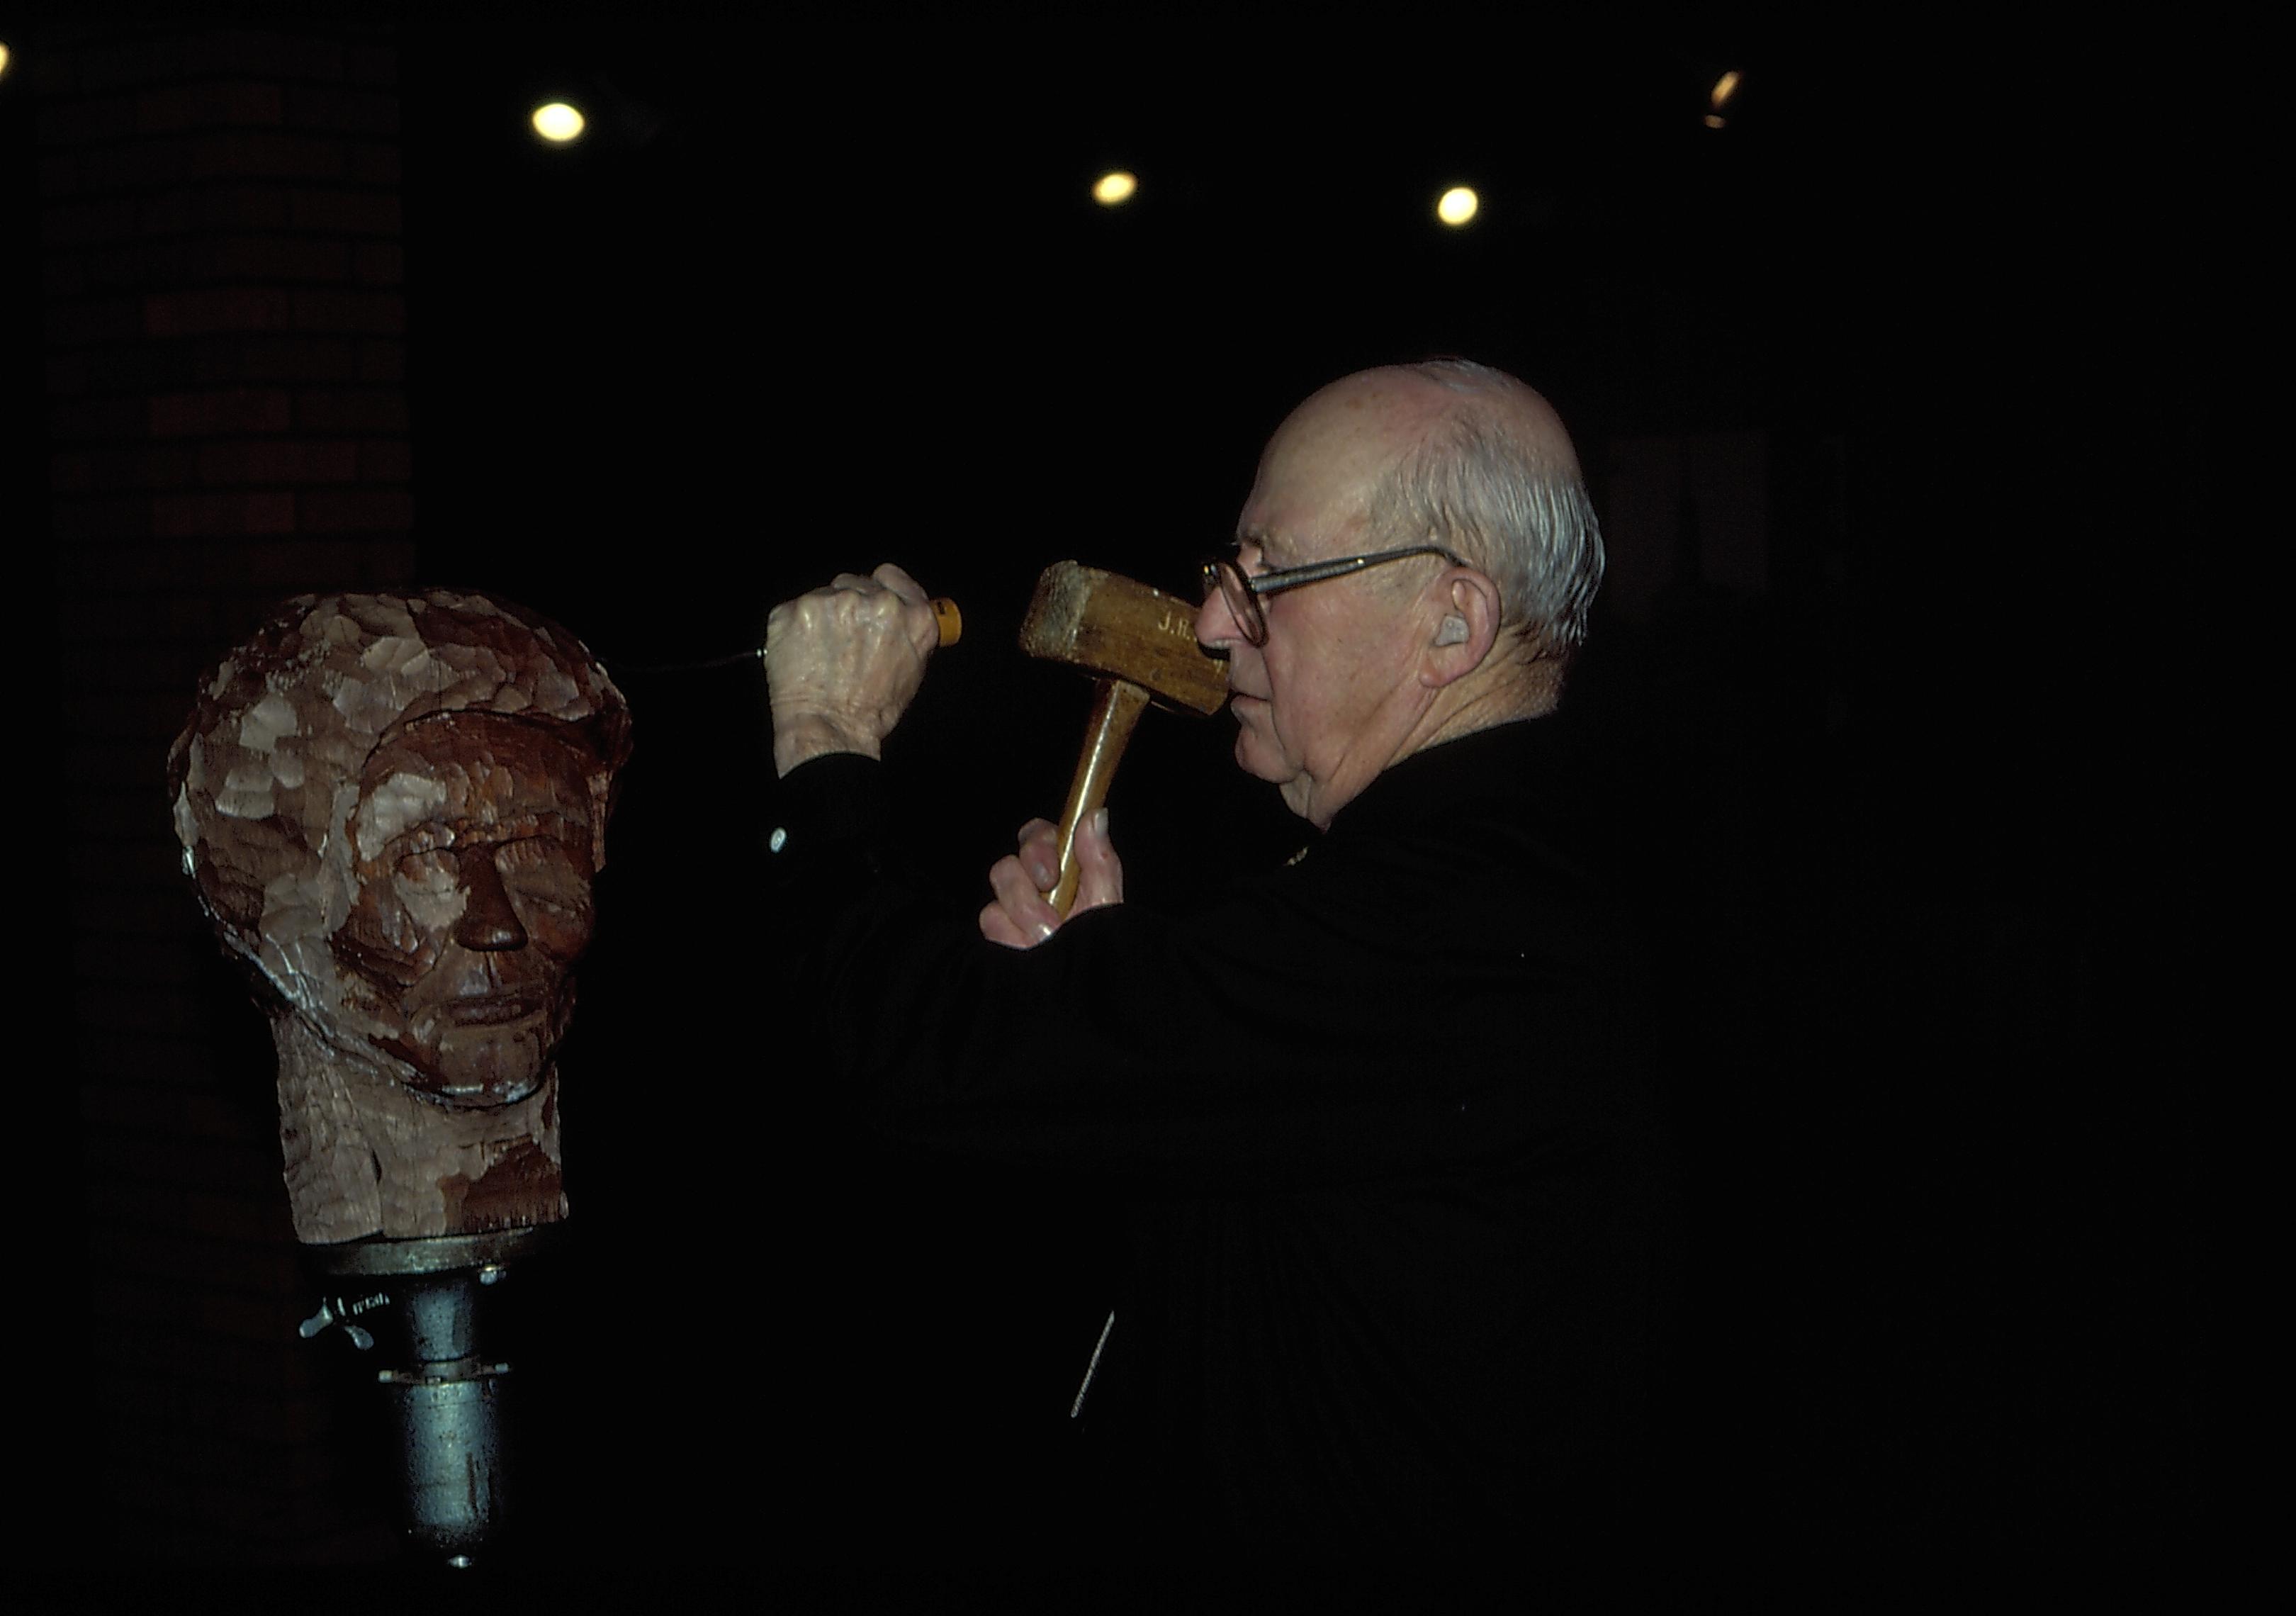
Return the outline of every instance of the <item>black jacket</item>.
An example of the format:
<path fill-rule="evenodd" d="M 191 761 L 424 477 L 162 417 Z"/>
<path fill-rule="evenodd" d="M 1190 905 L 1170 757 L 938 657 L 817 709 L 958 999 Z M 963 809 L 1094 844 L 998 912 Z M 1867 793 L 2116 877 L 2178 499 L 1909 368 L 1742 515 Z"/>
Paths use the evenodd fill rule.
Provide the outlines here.
<path fill-rule="evenodd" d="M 1415 754 L 1373 782 L 1303 858 L 1183 919 L 1132 903 L 1083 914 L 1037 950 L 1002 949 L 872 870 L 889 828 L 878 765 L 855 756 L 821 758 L 791 773 L 777 804 L 781 875 L 815 946 L 801 990 L 842 1039 L 838 1059 L 890 1128 L 955 1151 L 1076 1168 L 1126 1197 L 1136 1256 L 1085 1418 L 1113 1431 L 1156 1530 L 1325 1555 L 1527 1545 L 1598 1529 L 1639 1419 L 1650 1344 L 1660 1146 L 1641 1060 L 1632 954 L 1594 878 L 1572 860 L 1553 809 L 1563 766 L 1542 723 L 1505 726 Z"/>

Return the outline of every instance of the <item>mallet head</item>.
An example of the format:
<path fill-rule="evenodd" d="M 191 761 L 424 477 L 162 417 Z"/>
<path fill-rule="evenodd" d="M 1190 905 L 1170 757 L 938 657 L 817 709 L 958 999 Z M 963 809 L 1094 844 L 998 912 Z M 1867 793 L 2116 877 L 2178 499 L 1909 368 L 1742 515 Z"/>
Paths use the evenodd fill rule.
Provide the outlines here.
<path fill-rule="evenodd" d="M 1195 638 L 1195 604 L 1111 572 L 1065 560 L 1048 568 L 1041 577 L 1020 633 L 1020 645 L 1028 654 L 1140 685 L 1158 701 L 1201 714 L 1216 713 L 1227 699 L 1225 661 L 1204 652 Z"/>

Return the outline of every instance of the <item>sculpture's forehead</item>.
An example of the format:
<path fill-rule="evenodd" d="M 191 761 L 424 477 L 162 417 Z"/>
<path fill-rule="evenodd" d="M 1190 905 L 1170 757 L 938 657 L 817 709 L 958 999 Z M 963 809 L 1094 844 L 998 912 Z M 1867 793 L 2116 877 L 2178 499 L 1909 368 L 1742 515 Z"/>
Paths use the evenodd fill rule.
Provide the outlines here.
<path fill-rule="evenodd" d="M 589 782 L 603 766 L 595 755 L 572 739 L 542 727 L 490 714 L 458 713 L 425 720 L 398 733 L 369 758 L 361 779 L 361 800 L 353 829 L 361 858 L 374 858 L 390 840 L 421 824 L 489 823 L 513 816 L 549 815 L 583 828 L 590 825 L 594 799 Z"/>
<path fill-rule="evenodd" d="M 505 786 L 518 779 L 568 777 L 580 782 L 603 767 L 602 760 L 573 734 L 495 713 L 463 711 L 437 715 L 396 731 L 372 754 L 364 774 L 371 781 L 381 769 L 427 768 L 442 775 L 454 775 L 473 779 L 501 779 Z"/>

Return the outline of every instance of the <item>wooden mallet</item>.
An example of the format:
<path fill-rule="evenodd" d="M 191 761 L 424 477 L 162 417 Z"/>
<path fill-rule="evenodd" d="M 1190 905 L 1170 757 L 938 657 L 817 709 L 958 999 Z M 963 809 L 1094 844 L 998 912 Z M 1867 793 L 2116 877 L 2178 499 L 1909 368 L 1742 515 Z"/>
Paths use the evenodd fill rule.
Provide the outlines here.
<path fill-rule="evenodd" d="M 1020 647 L 1029 655 L 1076 666 L 1099 677 L 1097 697 L 1060 827 L 1058 881 L 1047 898 L 1064 918 L 1074 902 L 1080 876 L 1074 845 L 1077 826 L 1100 808 L 1138 716 L 1152 699 L 1207 716 L 1226 701 L 1226 662 L 1204 653 L 1195 639 L 1195 604 L 1118 575 L 1064 560 L 1043 572 L 1020 633 Z"/>

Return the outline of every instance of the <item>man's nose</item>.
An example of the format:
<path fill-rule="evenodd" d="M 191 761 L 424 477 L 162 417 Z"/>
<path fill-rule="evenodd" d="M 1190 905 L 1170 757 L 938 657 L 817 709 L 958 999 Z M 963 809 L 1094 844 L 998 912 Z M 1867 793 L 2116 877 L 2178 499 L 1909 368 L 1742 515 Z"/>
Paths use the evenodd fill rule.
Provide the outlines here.
<path fill-rule="evenodd" d="M 1226 603 L 1224 590 L 1215 587 L 1208 589 L 1195 618 L 1195 635 L 1200 644 L 1209 649 L 1225 649 L 1244 642 L 1246 638 Z"/>
<path fill-rule="evenodd" d="M 492 847 L 480 846 L 458 850 L 459 880 L 465 895 L 465 907 L 452 933 L 455 941 L 469 950 L 495 952 L 523 948 L 529 940 L 503 883 Z"/>

